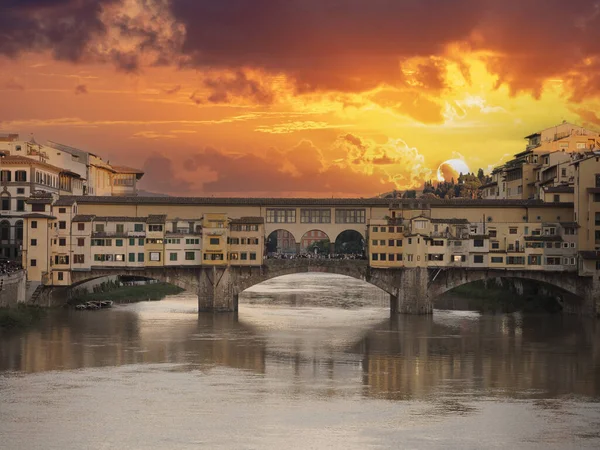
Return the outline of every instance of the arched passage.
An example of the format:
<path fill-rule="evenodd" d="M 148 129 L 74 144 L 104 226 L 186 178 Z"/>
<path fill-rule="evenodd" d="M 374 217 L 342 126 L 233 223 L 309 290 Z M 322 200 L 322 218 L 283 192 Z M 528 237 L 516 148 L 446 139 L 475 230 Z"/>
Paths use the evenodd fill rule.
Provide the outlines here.
<path fill-rule="evenodd" d="M 111 276 L 123 276 L 136 277 L 155 280 L 177 286 L 187 291 L 194 292 L 198 292 L 199 278 L 199 273 L 198 269 L 176 268 L 146 268 L 142 270 L 115 269 L 105 270 L 100 269 L 83 272 L 74 271 L 71 275 L 71 284 L 68 289 L 74 289 L 84 283 L 94 280 Z"/>
<path fill-rule="evenodd" d="M 336 254 L 351 255 L 358 255 L 363 256 L 365 252 L 365 240 L 363 235 L 359 232 L 355 230 L 345 230 L 338 234 L 335 240 L 334 251 Z"/>
<path fill-rule="evenodd" d="M 268 255 L 291 255 L 296 253 L 297 251 L 296 239 L 292 233 L 283 229 L 279 229 L 270 233 L 266 242 L 266 250 Z"/>
<path fill-rule="evenodd" d="M 389 293 L 392 287 L 385 278 L 375 277 L 371 276 L 367 261 L 357 260 L 344 260 L 298 258 L 291 260 L 268 260 L 266 264 L 261 268 L 257 268 L 249 270 L 241 270 L 232 272 L 232 286 L 234 286 L 234 293 L 238 294 L 247 289 L 262 282 L 278 277 L 286 275 L 309 273 L 325 273 L 343 275 L 367 282 Z"/>
<path fill-rule="evenodd" d="M 317 229 L 306 231 L 302 237 L 300 245 L 301 251 L 307 253 L 325 255 L 330 253 L 330 239 L 327 233 Z"/>
<path fill-rule="evenodd" d="M 533 271 L 483 270 L 445 270 L 434 279 L 429 282 L 428 291 L 430 301 L 435 302 L 437 298 L 455 289 L 470 285 L 476 282 L 494 283 L 495 279 L 509 280 L 513 283 L 525 282 L 537 284 L 541 290 L 545 288 L 549 296 L 555 296 L 562 309 L 569 312 L 584 312 L 593 310 L 594 306 L 589 300 L 588 291 L 590 279 L 580 277 L 574 272 L 564 273 Z"/>

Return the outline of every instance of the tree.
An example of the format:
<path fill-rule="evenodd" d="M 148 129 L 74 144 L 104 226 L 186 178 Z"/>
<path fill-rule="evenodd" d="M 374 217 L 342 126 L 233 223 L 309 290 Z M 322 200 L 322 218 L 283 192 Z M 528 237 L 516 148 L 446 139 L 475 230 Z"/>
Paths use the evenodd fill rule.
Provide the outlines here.
<path fill-rule="evenodd" d="M 485 176 L 484 172 L 482 168 L 479 168 L 478 172 L 477 173 L 477 178 L 482 182 L 484 181 L 485 177 Z"/>
<path fill-rule="evenodd" d="M 416 191 L 414 190 L 408 190 L 404 192 L 403 197 L 403 198 L 410 199 L 415 199 L 416 197 Z"/>

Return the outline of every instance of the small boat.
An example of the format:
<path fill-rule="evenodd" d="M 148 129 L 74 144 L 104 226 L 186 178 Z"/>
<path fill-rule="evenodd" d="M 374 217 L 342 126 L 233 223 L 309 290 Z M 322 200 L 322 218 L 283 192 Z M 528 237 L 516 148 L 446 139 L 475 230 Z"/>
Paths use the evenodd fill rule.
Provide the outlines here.
<path fill-rule="evenodd" d="M 100 307 L 103 308 L 111 308 L 113 305 L 113 301 L 102 301 L 98 303 L 100 303 Z"/>
<path fill-rule="evenodd" d="M 75 306 L 75 309 L 80 310 L 86 310 L 87 308 L 88 307 L 84 304 L 79 304 Z"/>
<path fill-rule="evenodd" d="M 90 301 L 85 304 L 86 305 L 86 309 L 95 310 L 100 309 L 101 307 L 100 302 L 92 301 Z"/>

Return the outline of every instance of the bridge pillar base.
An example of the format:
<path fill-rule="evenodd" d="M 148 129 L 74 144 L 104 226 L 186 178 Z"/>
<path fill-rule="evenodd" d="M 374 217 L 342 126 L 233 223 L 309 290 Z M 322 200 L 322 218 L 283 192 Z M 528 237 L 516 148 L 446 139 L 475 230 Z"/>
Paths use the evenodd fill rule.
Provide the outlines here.
<path fill-rule="evenodd" d="M 428 273 L 427 268 L 409 268 L 403 270 L 401 273 L 400 285 L 397 291 L 397 299 L 396 310 L 398 314 L 415 315 L 425 315 L 433 313 L 433 304 L 429 298 L 428 289 Z M 391 304 L 392 312 L 394 309 L 394 303 Z"/>
<path fill-rule="evenodd" d="M 225 312 L 233 312 L 237 311 L 237 296 L 234 290 L 229 267 L 221 267 L 214 266 L 210 267 L 205 267 L 200 270 L 198 284 L 198 313 L 208 312 L 212 313 Z"/>

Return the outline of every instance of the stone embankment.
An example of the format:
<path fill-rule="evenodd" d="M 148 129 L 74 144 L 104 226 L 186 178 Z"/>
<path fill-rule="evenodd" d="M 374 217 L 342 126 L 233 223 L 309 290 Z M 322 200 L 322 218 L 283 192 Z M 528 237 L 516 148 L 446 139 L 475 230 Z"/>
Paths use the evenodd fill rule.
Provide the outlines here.
<path fill-rule="evenodd" d="M 26 277 L 24 269 L 7 274 L 0 275 L 0 308 L 12 307 L 16 307 L 17 305 L 26 301 Z"/>

